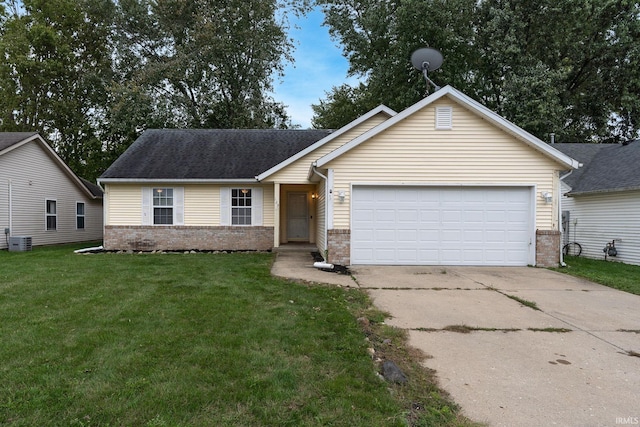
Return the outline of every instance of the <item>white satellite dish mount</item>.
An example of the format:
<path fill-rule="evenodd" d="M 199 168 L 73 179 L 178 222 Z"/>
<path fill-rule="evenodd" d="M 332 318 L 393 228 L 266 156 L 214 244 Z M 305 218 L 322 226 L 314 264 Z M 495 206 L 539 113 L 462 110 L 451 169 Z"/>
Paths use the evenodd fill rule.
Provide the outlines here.
<path fill-rule="evenodd" d="M 434 91 L 438 91 L 441 87 L 433 82 L 428 76 L 428 71 L 434 71 L 440 68 L 443 62 L 443 55 L 436 49 L 426 47 L 428 48 L 420 48 L 413 52 L 411 56 L 411 62 L 414 67 L 415 68 L 423 73 L 427 86 L 425 96 L 429 95 L 429 87 L 430 85 L 434 87 Z"/>

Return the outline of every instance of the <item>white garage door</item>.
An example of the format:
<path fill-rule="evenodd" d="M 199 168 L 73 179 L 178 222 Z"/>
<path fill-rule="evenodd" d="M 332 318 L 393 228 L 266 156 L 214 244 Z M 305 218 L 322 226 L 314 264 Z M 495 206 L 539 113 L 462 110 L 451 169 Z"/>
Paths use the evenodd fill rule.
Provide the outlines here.
<path fill-rule="evenodd" d="M 352 202 L 351 264 L 403 265 L 463 265 L 524 266 L 531 263 L 530 255 L 533 226 L 533 212 L 531 206 L 531 189 L 527 187 L 414 187 L 354 186 Z"/>

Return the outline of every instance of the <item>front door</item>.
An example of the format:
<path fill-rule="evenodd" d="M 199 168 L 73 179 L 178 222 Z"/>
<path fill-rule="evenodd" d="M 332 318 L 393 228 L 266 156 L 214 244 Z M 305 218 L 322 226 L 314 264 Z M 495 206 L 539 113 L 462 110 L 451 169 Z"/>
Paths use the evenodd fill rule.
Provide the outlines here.
<path fill-rule="evenodd" d="M 287 199 L 287 241 L 309 241 L 309 225 L 308 202 L 308 194 L 299 192 L 289 192 Z"/>

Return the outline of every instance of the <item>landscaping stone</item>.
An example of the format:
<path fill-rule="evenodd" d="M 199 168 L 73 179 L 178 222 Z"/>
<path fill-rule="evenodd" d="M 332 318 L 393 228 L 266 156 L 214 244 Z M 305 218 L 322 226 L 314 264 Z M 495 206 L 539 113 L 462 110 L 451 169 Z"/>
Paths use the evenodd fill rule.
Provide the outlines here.
<path fill-rule="evenodd" d="M 388 361 L 383 362 L 382 373 L 383 377 L 388 381 L 400 384 L 404 384 L 408 382 L 408 380 L 406 376 L 398 366 L 392 361 Z"/>

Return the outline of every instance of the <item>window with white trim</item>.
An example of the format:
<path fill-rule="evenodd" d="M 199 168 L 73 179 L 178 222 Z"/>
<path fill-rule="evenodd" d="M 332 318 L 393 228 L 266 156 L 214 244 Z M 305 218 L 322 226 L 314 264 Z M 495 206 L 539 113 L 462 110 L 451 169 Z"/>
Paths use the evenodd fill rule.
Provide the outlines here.
<path fill-rule="evenodd" d="M 173 225 L 173 211 L 174 205 L 173 188 L 152 188 L 153 212 L 153 225 Z"/>
<path fill-rule="evenodd" d="M 50 199 L 46 199 L 45 203 L 46 205 L 45 217 L 46 229 L 48 231 L 53 231 L 57 230 L 57 201 Z"/>
<path fill-rule="evenodd" d="M 252 225 L 252 189 L 235 189 L 231 189 L 231 225 Z"/>
<path fill-rule="evenodd" d="M 81 230 L 85 229 L 85 203 L 81 202 L 77 202 L 76 205 L 76 229 Z"/>

